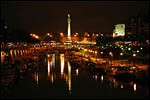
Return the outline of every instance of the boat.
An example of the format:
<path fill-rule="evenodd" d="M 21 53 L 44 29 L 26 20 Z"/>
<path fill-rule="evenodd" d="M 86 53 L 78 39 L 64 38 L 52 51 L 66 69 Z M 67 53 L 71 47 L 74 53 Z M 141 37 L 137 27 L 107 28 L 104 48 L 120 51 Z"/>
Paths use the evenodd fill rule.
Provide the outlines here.
<path fill-rule="evenodd" d="M 137 67 L 138 66 L 131 66 L 130 69 L 133 70 L 133 73 L 136 78 L 144 78 L 146 75 L 146 71 Z"/>
<path fill-rule="evenodd" d="M 134 76 L 134 70 L 130 68 L 132 67 L 124 65 L 123 65 L 114 65 L 110 66 L 110 67 L 106 69 L 106 74 L 111 75 L 118 78 L 126 77 L 130 77 L 130 78 Z"/>

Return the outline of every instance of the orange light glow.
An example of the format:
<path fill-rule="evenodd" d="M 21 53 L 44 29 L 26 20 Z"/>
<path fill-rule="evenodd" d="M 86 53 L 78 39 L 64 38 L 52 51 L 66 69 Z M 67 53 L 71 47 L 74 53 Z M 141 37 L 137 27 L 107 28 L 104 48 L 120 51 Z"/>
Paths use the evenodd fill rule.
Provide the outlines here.
<path fill-rule="evenodd" d="M 100 34 L 96 34 L 97 38 L 99 35 Z"/>
<path fill-rule="evenodd" d="M 78 33 L 75 34 L 78 35 Z"/>
<path fill-rule="evenodd" d="M 48 37 L 50 34 L 51 33 L 47 33 Z"/>
<path fill-rule="evenodd" d="M 65 35 L 61 32 L 60 35 L 63 36 Z"/>
<path fill-rule="evenodd" d="M 95 51 L 95 54 L 97 54 L 97 51 Z"/>
<path fill-rule="evenodd" d="M 136 57 L 136 54 L 133 54 L 133 57 Z"/>
<path fill-rule="evenodd" d="M 123 54 L 121 51 L 120 55 L 122 56 Z"/>
<path fill-rule="evenodd" d="M 64 54 L 60 54 L 61 67 L 61 75 L 63 75 L 64 71 L 64 63 L 65 65 L 64 58 Z"/>
<path fill-rule="evenodd" d="M 108 53 L 110 54 L 108 55 L 113 56 L 113 53 L 111 52 Z"/>

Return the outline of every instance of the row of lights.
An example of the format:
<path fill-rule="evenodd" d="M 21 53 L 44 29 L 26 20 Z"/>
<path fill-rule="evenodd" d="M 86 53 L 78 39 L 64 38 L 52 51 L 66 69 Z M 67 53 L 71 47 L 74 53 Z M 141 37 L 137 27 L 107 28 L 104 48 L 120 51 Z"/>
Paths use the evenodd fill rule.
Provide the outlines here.
<path fill-rule="evenodd" d="M 49 33 L 47 33 L 47 36 L 51 37 L 53 36 Z"/>
<path fill-rule="evenodd" d="M 120 47 L 122 51 L 124 49 L 123 46 L 124 45 L 118 45 L 119 49 Z M 125 49 L 129 50 L 130 51 L 131 51 L 131 47 L 125 47 Z M 141 46 L 139 51 L 138 49 L 136 52 L 139 53 L 141 49 L 142 51 L 143 49 Z M 107 43 L 106 46 L 109 46 Z M 113 47 L 111 44 L 110 47 Z M 102 48 L 104 48 L 103 45 Z M 117 48 L 116 45 L 115 48 Z"/>
<path fill-rule="evenodd" d="M 39 36 L 35 34 L 30 34 L 32 38 L 39 39 Z"/>
<path fill-rule="evenodd" d="M 89 52 L 97 54 L 97 51 L 90 50 L 86 49 L 83 50 L 85 51 L 89 51 Z M 108 53 L 110 54 L 108 55 L 113 56 L 113 53 L 111 52 Z M 136 57 L 136 53 L 133 53 L 132 56 L 135 57 Z M 120 56 L 123 56 L 123 53 L 121 51 Z M 100 54 L 101 54 L 105 53 L 101 51 Z M 81 49 L 80 47 L 79 49 Z M 82 47 L 82 49 L 83 49 L 83 48 Z"/>

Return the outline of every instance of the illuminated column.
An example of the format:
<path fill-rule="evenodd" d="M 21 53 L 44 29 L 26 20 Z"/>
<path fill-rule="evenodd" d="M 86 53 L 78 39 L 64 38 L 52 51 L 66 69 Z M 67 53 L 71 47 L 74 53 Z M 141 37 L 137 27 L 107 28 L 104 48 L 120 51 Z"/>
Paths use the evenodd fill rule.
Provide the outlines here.
<path fill-rule="evenodd" d="M 20 53 L 22 57 L 23 55 L 22 50 L 20 50 Z"/>
<path fill-rule="evenodd" d="M 13 55 L 13 50 L 10 50 L 10 54 L 12 59 L 14 58 Z"/>
<path fill-rule="evenodd" d="M 16 53 L 16 50 L 14 50 L 14 53 L 15 57 L 14 55 L 15 59 L 17 55 Z"/>
<path fill-rule="evenodd" d="M 68 26 L 68 38 L 67 36 L 69 42 L 70 40 L 71 42 L 71 29 L 70 25 L 71 19 L 70 18 L 70 14 L 68 14 L 68 20 L 67 18 Z"/>

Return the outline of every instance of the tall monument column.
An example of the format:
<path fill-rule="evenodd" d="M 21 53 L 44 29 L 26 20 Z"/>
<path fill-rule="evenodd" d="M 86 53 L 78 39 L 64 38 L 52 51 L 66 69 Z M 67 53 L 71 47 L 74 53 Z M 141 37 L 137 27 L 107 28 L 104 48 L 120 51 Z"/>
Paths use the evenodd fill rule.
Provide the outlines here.
<path fill-rule="evenodd" d="M 70 18 L 70 14 L 68 14 L 68 20 L 67 18 L 68 26 L 68 38 L 67 36 L 68 41 L 71 41 L 71 29 L 70 25 L 71 19 Z"/>

